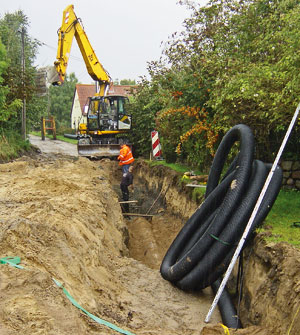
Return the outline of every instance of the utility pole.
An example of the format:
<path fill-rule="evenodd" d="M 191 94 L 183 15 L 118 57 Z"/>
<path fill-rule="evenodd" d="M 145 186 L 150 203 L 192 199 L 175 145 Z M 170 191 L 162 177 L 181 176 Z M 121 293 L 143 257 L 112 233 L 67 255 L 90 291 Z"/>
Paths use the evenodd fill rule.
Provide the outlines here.
<path fill-rule="evenodd" d="M 21 31 L 22 49 L 22 57 L 21 61 L 22 65 L 22 80 L 23 98 L 22 117 L 22 136 L 23 140 L 26 140 L 26 103 L 25 84 L 25 30 L 23 26 Z"/>

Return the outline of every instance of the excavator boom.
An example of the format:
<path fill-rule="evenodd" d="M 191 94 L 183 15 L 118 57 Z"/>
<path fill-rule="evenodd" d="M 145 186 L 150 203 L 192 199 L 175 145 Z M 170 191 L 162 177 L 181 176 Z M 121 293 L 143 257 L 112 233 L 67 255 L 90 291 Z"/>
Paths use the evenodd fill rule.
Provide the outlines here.
<path fill-rule="evenodd" d="M 98 94 L 102 97 L 105 93 L 105 89 L 111 84 L 111 78 L 99 61 L 82 26 L 80 19 L 78 19 L 74 11 L 74 5 L 69 5 L 63 12 L 62 24 L 58 32 L 58 40 L 57 59 L 54 64 L 55 65 L 58 76 L 57 80 L 52 83 L 55 85 L 60 85 L 64 82 L 69 59 L 73 40 L 75 37 L 85 63 L 88 72 L 92 79 L 93 79 L 99 83 L 99 90 Z"/>

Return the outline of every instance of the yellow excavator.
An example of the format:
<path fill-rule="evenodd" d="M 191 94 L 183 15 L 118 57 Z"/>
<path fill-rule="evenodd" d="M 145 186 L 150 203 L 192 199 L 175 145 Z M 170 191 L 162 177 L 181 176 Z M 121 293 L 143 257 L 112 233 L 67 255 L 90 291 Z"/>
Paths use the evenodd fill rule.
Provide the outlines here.
<path fill-rule="evenodd" d="M 52 85 L 62 85 L 64 81 L 69 60 L 72 43 L 75 35 L 75 37 L 85 63 L 88 72 L 92 79 L 96 81 L 97 89 L 95 96 L 89 98 L 87 113 L 86 122 L 79 125 L 78 142 L 78 155 L 85 156 L 116 157 L 119 155 L 119 146 L 123 143 L 128 142 L 126 136 L 131 129 L 131 117 L 126 110 L 126 106 L 129 102 L 128 97 L 120 95 L 107 95 L 108 90 L 112 82 L 111 78 L 98 59 L 92 47 L 84 30 L 80 19 L 76 16 L 73 5 L 69 5 L 63 12 L 62 24 L 58 31 L 58 41 L 57 58 L 54 64 L 55 68 L 54 71 L 55 75 L 52 78 Z"/>

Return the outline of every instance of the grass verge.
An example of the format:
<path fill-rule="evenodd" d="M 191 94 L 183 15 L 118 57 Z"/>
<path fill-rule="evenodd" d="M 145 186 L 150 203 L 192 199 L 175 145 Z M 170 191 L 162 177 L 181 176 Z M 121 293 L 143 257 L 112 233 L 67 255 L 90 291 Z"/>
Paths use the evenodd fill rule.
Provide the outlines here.
<path fill-rule="evenodd" d="M 18 157 L 23 153 L 30 150 L 30 144 L 28 140 L 24 141 L 21 136 L 21 135 L 15 132 L 8 132 L 4 133 L 4 131 L 0 136 L 0 161 L 2 162 L 6 162 L 12 159 L 14 159 Z"/>
<path fill-rule="evenodd" d="M 194 181 L 187 176 L 183 176 L 185 172 L 192 172 L 197 175 L 204 175 L 204 173 L 199 170 L 193 170 L 189 167 L 186 165 L 175 163 L 167 163 L 163 160 L 146 160 L 149 165 L 151 166 L 162 165 L 168 167 L 173 170 L 180 174 L 182 174 L 182 176 L 179 181 L 182 184 L 190 184 Z M 192 199 L 198 204 L 202 203 L 203 202 L 206 189 L 205 187 L 194 187 L 192 191 Z"/>
<path fill-rule="evenodd" d="M 191 171 L 191 168 L 186 165 L 175 163 L 167 163 L 163 160 L 155 160 L 149 161 L 151 160 L 146 160 L 150 166 L 161 165 L 171 168 L 173 170 L 174 170 L 179 173 L 183 173 Z M 194 173 L 198 175 L 199 174 L 204 174 L 197 170 L 193 170 Z"/>
<path fill-rule="evenodd" d="M 72 139 L 65 137 L 62 135 L 56 135 L 56 139 L 59 140 L 70 143 L 75 144 L 77 144 L 77 139 Z M 32 135 L 41 137 L 41 133 L 36 131 L 33 131 L 29 133 L 32 134 Z M 53 139 L 53 135 L 46 134 L 46 137 L 52 139 Z"/>
<path fill-rule="evenodd" d="M 263 227 L 258 229 L 258 232 L 263 232 L 267 241 L 274 242 L 286 242 L 300 248 L 300 192 L 295 190 L 290 190 L 282 189 L 279 194 L 269 214 L 265 220 Z"/>

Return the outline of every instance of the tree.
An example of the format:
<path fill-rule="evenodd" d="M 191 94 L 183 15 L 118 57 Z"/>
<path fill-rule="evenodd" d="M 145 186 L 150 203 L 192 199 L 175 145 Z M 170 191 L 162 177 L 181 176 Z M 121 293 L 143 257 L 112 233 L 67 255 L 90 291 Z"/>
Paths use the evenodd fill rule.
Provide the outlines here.
<path fill-rule="evenodd" d="M 6 54 L 5 49 L 0 39 L 0 85 L 1 83 L 0 90 L 0 113 L 1 111 L 0 119 L 2 122 L 7 120 L 8 117 L 7 112 L 8 112 L 6 108 L 6 97 L 8 93 L 8 88 L 2 85 L 3 81 L 3 75 L 5 72 L 8 65 L 6 61 Z"/>
<path fill-rule="evenodd" d="M 149 153 L 151 149 L 151 133 L 155 128 L 155 117 L 158 111 L 163 108 L 165 102 L 162 96 L 158 92 L 159 87 L 157 86 L 155 81 L 149 82 L 146 78 L 142 78 L 142 81 L 137 85 L 137 89 L 134 93 L 133 97 L 131 98 L 128 110 L 132 114 L 133 122 L 132 131 L 129 137 L 132 143 L 134 143 L 135 155 L 141 155 L 149 158 Z"/>
<path fill-rule="evenodd" d="M 160 61 L 150 63 L 149 70 L 151 78 L 160 89 L 156 91 L 158 101 L 167 96 L 169 100 L 165 105 L 169 110 L 164 110 L 162 105 L 158 120 L 163 134 L 162 143 L 168 144 L 168 151 L 172 151 L 177 140 L 183 158 L 196 163 L 195 152 L 200 152 L 199 157 L 207 157 L 207 150 L 213 151 L 217 144 L 217 136 L 223 134 L 234 125 L 240 123 L 246 124 L 253 130 L 257 143 L 257 156 L 266 161 L 271 159 L 273 155 L 297 105 L 300 87 L 299 64 L 300 34 L 299 30 L 300 6 L 296 0 L 248 0 L 244 1 L 224 0 L 211 0 L 206 7 L 201 7 L 188 1 L 181 1 L 191 9 L 191 16 L 185 20 L 185 30 L 179 34 L 175 32 L 166 44 Z M 199 109 L 199 114 L 190 117 L 181 114 L 195 107 Z M 203 123 L 202 112 L 206 113 L 205 125 Z M 201 134 L 196 132 L 197 126 L 202 129 Z M 296 144 L 292 150 L 297 150 Z"/>
<path fill-rule="evenodd" d="M 7 90 L 6 101 L 6 107 L 9 112 L 9 117 L 6 118 L 6 128 L 21 129 L 21 113 L 22 101 L 25 95 L 28 107 L 32 107 L 32 102 L 36 100 L 35 79 L 36 70 L 33 65 L 39 43 L 28 35 L 29 19 L 22 11 L 18 11 L 12 14 L 8 13 L 0 20 L 0 35 L 6 50 L 6 55 L 7 67 L 5 73 L 3 73 L 3 86 L 5 86 Z M 21 32 L 23 28 L 25 44 L 24 42 L 25 73 L 23 77 L 22 64 L 22 51 Z M 27 108 L 27 114 L 29 126 L 31 121 L 34 117 L 32 114 L 31 108 Z"/>
<path fill-rule="evenodd" d="M 299 20 L 300 8 L 297 1 L 289 0 L 278 1 L 254 0 L 239 2 L 228 0 L 213 0 L 204 8 L 193 8 L 193 14 L 190 19 L 186 21 L 186 30 L 180 39 L 171 42 L 167 53 L 168 59 L 178 63 L 182 54 L 187 54 L 186 59 L 190 60 L 194 58 L 202 60 L 202 74 L 206 74 L 211 80 L 211 90 L 207 104 L 213 113 L 214 126 L 219 132 L 223 133 L 237 123 L 246 123 L 254 132 L 258 145 L 257 155 L 266 160 L 271 159 L 275 148 L 278 147 L 278 138 L 282 137 L 281 132 L 285 129 L 298 102 L 300 78 L 298 74 L 299 60 Z"/>
<path fill-rule="evenodd" d="M 57 123 L 57 127 L 65 127 L 70 128 L 71 118 L 70 116 L 76 83 L 77 85 L 78 81 L 74 73 L 70 73 L 72 74 L 66 76 L 63 86 L 50 86 L 50 114 L 55 117 Z"/>
<path fill-rule="evenodd" d="M 0 128 L 4 129 L 8 128 L 7 123 L 8 125 L 9 120 L 16 116 L 16 110 L 21 107 L 22 104 L 20 99 L 15 99 L 12 101 L 8 102 L 7 98 L 9 93 L 9 89 L 4 83 L 4 78 L 8 65 L 6 54 L 6 50 L 0 39 Z"/>
<path fill-rule="evenodd" d="M 257 144 L 256 156 L 264 161 L 270 161 L 279 146 L 292 115 L 299 102 L 300 88 L 299 66 L 300 62 L 300 7 L 297 0 L 246 0 L 242 1 L 228 0 L 211 0 L 206 7 L 201 7 L 195 3 L 185 0 L 180 3 L 188 6 L 192 13 L 184 22 L 184 29 L 181 33 L 175 32 L 165 44 L 161 59 L 148 63 L 148 71 L 151 79 L 140 82 L 133 107 L 133 113 L 138 121 L 134 134 L 138 146 L 143 145 L 142 153 L 147 151 L 149 128 L 145 131 L 145 119 L 147 124 L 159 131 L 164 155 L 174 160 L 179 158 L 199 167 L 209 163 L 220 139 L 232 126 L 243 122 L 253 130 Z M 300 129 L 296 127 L 290 139 L 290 153 L 296 155 L 299 151 L 297 143 Z"/>
<path fill-rule="evenodd" d="M 121 80 L 120 81 L 120 85 L 136 85 L 136 81 L 135 80 L 127 79 L 123 79 Z"/>

